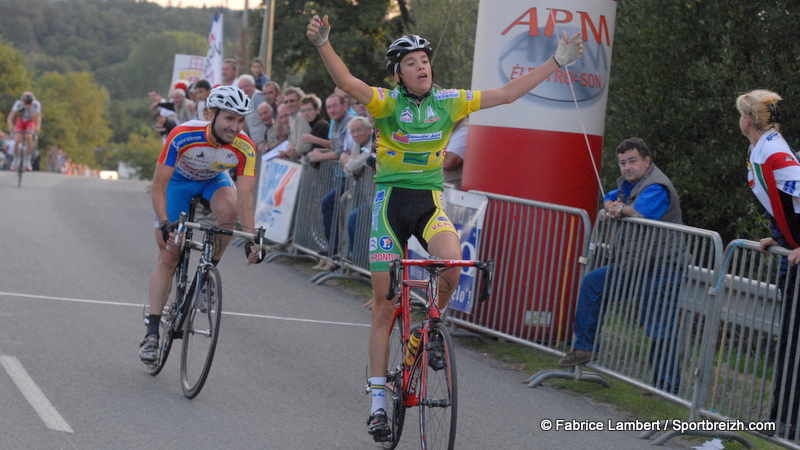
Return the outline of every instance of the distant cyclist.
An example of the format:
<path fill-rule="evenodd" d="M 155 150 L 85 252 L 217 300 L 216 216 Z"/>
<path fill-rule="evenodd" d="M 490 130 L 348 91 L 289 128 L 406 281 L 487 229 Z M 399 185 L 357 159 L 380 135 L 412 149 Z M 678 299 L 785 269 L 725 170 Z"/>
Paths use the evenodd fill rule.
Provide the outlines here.
<path fill-rule="evenodd" d="M 232 86 L 222 86 L 212 90 L 205 103 L 212 113 L 212 122 L 192 120 L 174 128 L 168 136 L 157 164 L 151 188 L 152 201 L 155 214 L 155 237 L 159 250 L 157 264 L 151 276 L 149 290 L 149 304 L 151 313 L 148 317 L 145 338 L 140 345 L 139 357 L 146 365 L 155 362 L 158 356 L 159 322 L 171 288 L 173 276 L 179 261 L 179 246 L 172 244 L 176 224 L 181 212 L 188 211 L 191 200 L 200 194 L 210 205 L 219 226 L 232 229 L 238 217 L 244 229 L 254 228 L 254 196 L 256 157 L 255 145 L 242 130 L 251 105 L 250 100 L 243 91 Z M 214 265 L 218 262 L 231 237 L 223 237 L 212 258 Z M 249 263 L 260 262 L 255 243 L 245 245 Z M 237 175 L 236 186 L 228 173 L 231 168 Z"/>
<path fill-rule="evenodd" d="M 25 145 L 25 153 L 24 158 L 25 170 L 32 171 L 31 160 L 34 140 L 34 136 L 39 134 L 41 127 L 41 104 L 30 91 L 25 91 L 20 99 L 15 102 L 7 119 L 8 127 L 12 135 L 15 142 L 13 152 L 14 155 L 18 155 L 19 147 L 24 140 Z"/>

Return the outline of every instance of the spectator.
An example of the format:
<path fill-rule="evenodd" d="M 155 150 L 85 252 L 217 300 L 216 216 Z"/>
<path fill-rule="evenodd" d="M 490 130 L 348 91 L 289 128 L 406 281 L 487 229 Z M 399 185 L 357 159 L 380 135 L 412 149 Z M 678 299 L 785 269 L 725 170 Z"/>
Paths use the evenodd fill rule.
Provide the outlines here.
<path fill-rule="evenodd" d="M 258 150 L 260 155 L 262 155 L 268 151 L 276 147 L 278 144 L 277 126 L 275 124 L 271 106 L 265 102 L 258 105 L 257 112 L 260 120 L 265 130 L 263 140 Z"/>
<path fill-rule="evenodd" d="M 290 131 L 290 119 L 291 115 L 288 105 L 281 103 L 278 108 L 278 120 L 276 126 L 276 130 L 278 146 L 282 146 L 285 142 L 288 146 L 288 142 Z M 285 158 L 288 156 L 285 150 L 280 155 L 281 158 Z"/>
<path fill-rule="evenodd" d="M 264 67 L 262 62 L 259 58 L 254 58 L 251 62 L 250 67 L 250 71 L 253 78 L 256 89 L 261 92 L 265 84 L 271 80 L 263 73 Z"/>
<path fill-rule="evenodd" d="M 353 146 L 351 141 L 348 145 L 347 140 L 349 133 L 347 125 L 353 117 L 347 113 L 345 101 L 342 97 L 337 94 L 331 94 L 326 100 L 326 108 L 328 116 L 331 120 L 331 125 L 328 139 L 317 139 L 312 142 L 319 147 L 308 154 L 308 158 L 310 162 L 318 162 L 324 160 L 338 159 L 347 147 Z"/>
<path fill-rule="evenodd" d="M 162 103 L 166 103 L 166 99 L 160 96 L 160 94 L 155 90 L 150 90 L 148 93 L 148 97 L 150 101 L 148 108 L 155 110 L 159 112 L 161 107 L 160 104 Z"/>
<path fill-rule="evenodd" d="M 221 72 L 222 76 L 222 85 L 232 85 L 237 88 L 238 78 L 238 62 L 234 59 L 226 59 L 223 63 Z"/>
<path fill-rule="evenodd" d="M 195 103 L 195 119 L 204 121 L 209 120 L 206 116 L 207 109 L 206 106 L 206 100 L 210 94 L 211 88 L 210 81 L 202 79 L 194 84 L 192 91 L 192 99 Z"/>
<path fill-rule="evenodd" d="M 308 123 L 311 129 L 310 133 L 304 134 L 300 137 L 302 142 L 309 143 L 313 146 L 321 142 L 326 142 L 328 135 L 330 126 L 328 122 L 321 117 L 321 101 L 315 94 L 307 94 L 300 99 L 300 113 L 304 121 Z M 318 150 L 314 149 L 308 155 L 311 162 L 319 162 L 310 159 L 310 155 Z"/>
<path fill-rule="evenodd" d="M 258 148 L 263 143 L 265 130 L 257 111 L 257 107 L 264 102 L 262 91 L 256 89 L 254 80 L 252 76 L 248 74 L 244 74 L 239 77 L 238 82 L 238 87 L 251 99 L 251 107 L 250 112 L 245 116 L 246 122 L 245 131 Z"/>
<path fill-rule="evenodd" d="M 468 116 L 456 123 L 445 150 L 445 155 L 443 165 L 444 182 L 452 184 L 456 190 L 460 190 L 462 177 L 463 163 L 466 147 L 466 141 L 469 122 Z"/>
<path fill-rule="evenodd" d="M 155 115 L 156 124 L 153 129 L 162 136 L 162 144 L 166 142 L 166 139 L 169 134 L 177 125 L 174 119 L 176 116 L 166 109 L 162 109 L 160 112 Z"/>
<path fill-rule="evenodd" d="M 272 106 L 273 110 L 273 116 L 276 117 L 278 116 L 278 107 L 280 103 L 281 92 L 280 87 L 277 83 L 273 81 L 269 81 L 263 86 L 262 91 L 265 100 L 268 104 Z"/>
<path fill-rule="evenodd" d="M 617 181 L 618 188 L 607 193 L 604 199 L 604 214 L 613 219 L 628 217 L 641 217 L 678 224 L 682 223 L 679 197 L 671 182 L 654 164 L 647 144 L 639 138 L 630 138 L 622 142 L 616 150 L 622 175 Z M 651 291 L 661 293 L 658 298 L 651 299 L 642 309 L 641 323 L 648 325 L 647 333 L 651 338 L 649 359 L 654 369 L 654 386 L 672 393 L 677 393 L 680 385 L 680 372 L 675 355 L 677 350 L 672 331 L 680 277 L 672 259 L 680 249 L 676 243 L 666 239 L 664 250 L 657 252 L 660 258 L 647 268 L 646 281 L 640 293 L 640 298 L 649 300 Z M 622 236 L 619 241 L 626 255 L 623 260 L 594 270 L 586 274 L 581 285 L 573 329 L 575 336 L 572 351 L 559 361 L 559 367 L 571 367 L 589 362 L 593 354 L 595 335 L 599 322 L 605 294 L 606 282 L 616 270 L 627 271 L 623 266 L 642 262 L 637 260 L 644 257 L 635 251 L 635 242 L 625 240 L 626 236 Z"/>
<path fill-rule="evenodd" d="M 180 88 L 175 88 L 170 96 L 172 100 L 171 102 L 158 103 L 160 107 L 175 111 L 174 121 L 179 125 L 193 119 L 196 113 L 195 104 L 186 97 L 186 92 Z"/>
<path fill-rule="evenodd" d="M 349 122 L 348 127 L 351 135 L 354 141 L 354 145 L 345 154 L 344 172 L 348 178 L 354 180 L 360 177 L 368 166 L 368 160 L 373 157 L 372 153 L 374 148 L 373 133 L 373 125 L 366 117 L 356 116 Z M 347 218 L 348 244 L 348 258 L 353 259 L 356 228 L 358 220 L 359 211 L 368 205 L 365 204 L 361 205 L 356 205 Z"/>
<path fill-rule="evenodd" d="M 287 156 L 294 160 L 298 160 L 311 150 L 311 144 L 302 142 L 301 135 L 310 133 L 311 129 L 309 124 L 302 117 L 299 112 L 300 106 L 300 100 L 305 94 L 299 87 L 289 87 L 285 89 L 284 99 L 284 103 L 288 106 L 290 115 L 289 140 L 287 151 Z"/>
<path fill-rule="evenodd" d="M 794 297 L 798 266 L 800 262 L 800 193 L 795 189 L 800 180 L 800 163 L 780 132 L 781 112 L 777 103 L 782 99 L 777 93 L 765 90 L 755 90 L 737 97 L 736 106 L 740 114 L 739 122 L 740 130 L 750 143 L 747 168 L 749 185 L 755 196 L 766 210 L 773 236 L 760 240 L 760 251 L 767 253 L 767 248 L 776 245 L 792 250 L 788 257 L 782 258 L 778 283 L 783 292 L 779 354 L 776 358 L 775 379 L 772 389 L 772 399 L 769 420 L 777 424 L 777 433 L 791 439 L 795 437 L 800 407 L 800 387 L 792 387 L 797 375 L 797 359 L 800 313 L 791 314 L 800 309 L 793 307 L 798 300 Z"/>

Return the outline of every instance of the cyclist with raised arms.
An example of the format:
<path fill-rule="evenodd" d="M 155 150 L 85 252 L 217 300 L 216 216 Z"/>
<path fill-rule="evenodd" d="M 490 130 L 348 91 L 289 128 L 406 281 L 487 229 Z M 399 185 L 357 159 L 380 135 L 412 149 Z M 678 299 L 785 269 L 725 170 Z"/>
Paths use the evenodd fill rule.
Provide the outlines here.
<path fill-rule="evenodd" d="M 584 49 L 578 33 L 569 39 L 565 32 L 554 56 L 538 67 L 498 88 L 484 91 L 433 88 L 433 73 L 431 63 L 432 48 L 427 40 L 415 35 L 406 35 L 393 42 L 386 53 L 388 71 L 398 85 L 395 89 L 371 87 L 353 75 L 328 41 L 331 26 L 328 18 L 315 15 L 307 26 L 307 37 L 315 44 L 324 63 L 335 84 L 368 109 L 375 119 L 377 146 L 376 193 L 374 199 L 369 252 L 373 290 L 372 321 L 369 342 L 370 382 L 372 394 L 371 413 L 367 423 L 368 432 L 377 441 L 387 441 L 390 429 L 387 425 L 385 387 L 392 317 L 396 302 L 385 300 L 389 289 L 389 261 L 402 257 L 407 240 L 413 234 L 431 255 L 444 259 L 462 259 L 462 253 L 459 238 L 441 203 L 443 184 L 442 164 L 445 146 L 456 122 L 474 111 L 512 102 L 531 90 L 560 68 L 577 60 Z M 445 309 L 459 280 L 460 271 L 451 270 L 444 273 L 441 284 L 440 307 Z"/>
<path fill-rule="evenodd" d="M 159 157 L 151 188 L 152 201 L 155 214 L 155 239 L 158 246 L 158 262 L 151 276 L 149 290 L 149 304 L 151 313 L 148 317 L 145 338 L 140 345 L 139 357 L 145 364 L 157 361 L 160 314 L 166 304 L 179 258 L 180 246 L 172 244 L 176 223 L 181 213 L 189 210 L 190 201 L 197 195 L 201 195 L 209 204 L 219 226 L 232 229 L 238 217 L 244 229 L 254 228 L 254 196 L 256 157 L 255 145 L 242 130 L 251 105 L 250 99 L 242 90 L 231 86 L 222 86 L 212 90 L 206 102 L 213 115 L 211 122 L 192 120 L 172 129 Z M 260 262 L 261 253 L 251 241 L 245 247 L 249 264 Z M 223 236 L 212 260 L 216 265 L 231 238 Z M 235 186 L 228 172 L 229 168 L 235 170 L 237 177 Z"/>
<path fill-rule="evenodd" d="M 30 91 L 25 91 L 20 100 L 16 100 L 7 118 L 7 124 L 15 142 L 13 152 L 14 156 L 18 155 L 19 147 L 24 141 L 25 147 L 25 153 L 24 158 L 25 170 L 32 171 L 31 160 L 33 149 L 33 140 L 34 136 L 39 134 L 41 127 L 41 104 Z"/>

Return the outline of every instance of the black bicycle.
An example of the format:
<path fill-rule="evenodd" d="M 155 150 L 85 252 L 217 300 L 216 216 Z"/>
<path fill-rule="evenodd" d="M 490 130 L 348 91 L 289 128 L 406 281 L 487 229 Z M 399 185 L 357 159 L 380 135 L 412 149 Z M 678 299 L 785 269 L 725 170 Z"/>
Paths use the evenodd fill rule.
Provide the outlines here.
<path fill-rule="evenodd" d="M 211 261 L 217 241 L 216 237 L 222 235 L 240 237 L 255 242 L 259 249 L 263 246 L 265 228 L 262 227 L 251 233 L 194 222 L 195 210 L 199 200 L 197 197 L 191 201 L 189 213 L 182 213 L 180 219 L 175 243 L 181 245 L 179 264 L 175 273 L 174 300 L 166 305 L 162 313 L 159 327 L 162 338 L 158 359 L 148 366 L 149 373 L 154 376 L 158 375 L 166 362 L 174 339 L 183 339 L 180 374 L 182 389 L 185 396 L 191 399 L 198 395 L 206 380 L 212 363 L 219 334 L 222 305 L 222 293 L 221 276 Z M 192 250 L 200 251 L 200 256 L 194 277 L 189 281 L 188 275 Z M 192 240 L 194 229 L 205 232 L 202 243 Z M 149 304 L 145 304 L 144 313 L 145 319 L 149 314 Z"/>

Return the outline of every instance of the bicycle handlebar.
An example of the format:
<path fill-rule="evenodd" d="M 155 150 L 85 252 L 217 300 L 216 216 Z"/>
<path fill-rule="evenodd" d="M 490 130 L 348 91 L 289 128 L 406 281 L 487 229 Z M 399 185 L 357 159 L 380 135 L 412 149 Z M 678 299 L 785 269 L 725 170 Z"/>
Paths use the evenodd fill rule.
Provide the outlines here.
<path fill-rule="evenodd" d="M 182 211 L 179 221 L 177 230 L 175 236 L 175 243 L 178 244 L 180 234 L 187 228 L 197 229 L 208 233 L 225 235 L 247 239 L 253 242 L 258 247 L 259 251 L 263 250 L 264 244 L 265 227 L 261 227 L 257 228 L 254 233 L 224 228 L 216 226 L 193 222 L 188 221 L 188 215 Z"/>
<path fill-rule="evenodd" d="M 434 274 L 453 267 L 474 267 L 482 272 L 484 277 L 484 283 L 483 288 L 477 299 L 479 303 L 485 301 L 492 295 L 493 287 L 494 261 L 490 260 L 486 262 L 469 260 L 450 260 L 428 259 L 396 259 L 391 262 L 389 267 L 390 277 L 390 284 L 386 299 L 391 301 L 400 291 L 400 284 L 402 281 L 402 265 L 423 267 L 432 274 Z"/>

